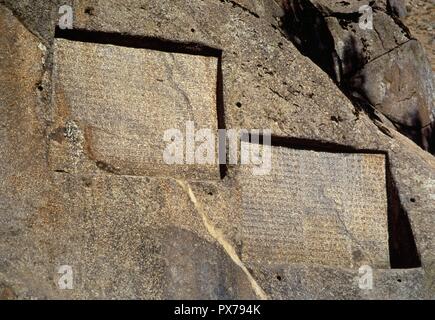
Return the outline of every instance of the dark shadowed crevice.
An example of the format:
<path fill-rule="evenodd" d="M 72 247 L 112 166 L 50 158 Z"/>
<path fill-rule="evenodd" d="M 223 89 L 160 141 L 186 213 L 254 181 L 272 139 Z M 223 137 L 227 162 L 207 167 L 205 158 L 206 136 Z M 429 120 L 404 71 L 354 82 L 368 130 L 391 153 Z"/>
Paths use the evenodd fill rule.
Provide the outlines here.
<path fill-rule="evenodd" d="M 353 89 L 349 86 L 349 81 L 367 62 L 367 60 L 357 46 L 357 42 L 355 36 L 351 35 L 345 42 L 343 48 L 343 57 L 341 60 L 335 49 L 335 41 L 327 23 L 326 18 L 331 17 L 336 18 L 338 22 L 344 29 L 348 29 L 350 24 L 359 22 L 361 13 L 343 13 L 331 12 L 328 16 L 324 16 L 319 9 L 314 6 L 309 0 L 283 0 L 285 14 L 281 19 L 281 26 L 285 34 L 292 42 L 302 54 L 309 58 L 316 64 L 321 67 L 342 90 L 345 94 Z"/>
<path fill-rule="evenodd" d="M 308 57 L 325 71 L 335 82 L 339 81 L 337 73 L 334 67 L 334 57 L 331 53 L 335 52 L 334 40 L 328 29 L 324 18 L 310 1 L 283 1 L 286 14 L 282 18 L 282 28 L 285 34 L 293 43 L 302 54 Z"/>
<path fill-rule="evenodd" d="M 146 37 L 126 34 L 109 32 L 81 30 L 83 29 L 63 30 L 56 27 L 55 38 L 60 38 L 68 40 L 81 42 L 101 44 L 105 44 L 121 46 L 140 49 L 147 49 L 173 53 L 181 53 L 193 55 L 210 56 L 220 58 L 222 50 L 210 47 L 200 43 L 188 42 L 179 42 L 165 39 L 150 37 Z"/>
<path fill-rule="evenodd" d="M 282 147 L 299 150 L 303 150 L 320 152 L 337 153 L 352 153 L 375 154 L 382 154 L 386 156 L 387 152 L 373 149 L 363 149 L 357 148 L 347 145 L 343 145 L 333 142 L 302 138 L 290 137 L 285 137 L 273 135 L 271 137 L 271 146 L 276 147 Z M 259 137 L 258 141 L 251 138 L 255 135 L 251 133 L 245 133 L 240 139 L 245 142 L 264 144 L 264 135 L 259 133 Z"/>
<path fill-rule="evenodd" d="M 305 150 L 321 152 L 338 153 L 360 153 L 377 154 L 381 153 L 377 150 L 365 149 L 358 149 L 351 146 L 342 145 L 332 142 L 314 140 L 310 139 L 294 138 L 289 138 L 276 136 L 272 136 L 271 142 L 272 146 L 277 146 L 295 149 L 300 150 Z"/>
<path fill-rule="evenodd" d="M 429 137 L 431 137 L 428 139 L 429 143 L 429 151 L 431 154 L 435 154 L 435 123 L 431 124 L 433 125 L 426 127 L 428 128 L 424 128 L 424 134 Z"/>
<path fill-rule="evenodd" d="M 388 218 L 389 240 L 389 244 L 390 262 L 391 268 L 404 269 L 421 267 L 421 263 L 408 215 L 401 203 L 398 191 L 392 174 L 387 155 L 386 162 L 386 175 L 388 204 Z M 415 202 L 414 197 L 409 201 Z"/>
<path fill-rule="evenodd" d="M 217 113 L 217 117 L 218 129 L 226 129 L 225 119 L 224 96 L 223 80 L 222 61 L 222 54 L 220 54 L 218 58 L 217 75 L 216 95 Z M 219 167 L 220 175 L 221 179 L 225 178 L 228 170 L 226 158 L 219 161 Z M 220 133 L 218 136 L 218 149 L 220 153 L 222 150 L 226 150 L 226 139 L 225 136 L 221 137 Z M 225 152 L 225 158 L 226 156 L 226 151 Z M 219 157 L 221 156 L 219 153 Z"/>
<path fill-rule="evenodd" d="M 403 31 L 409 39 L 413 39 L 413 38 L 409 29 L 400 19 L 401 13 L 399 8 L 391 5 L 391 1 L 389 0 L 386 3 L 386 13 L 394 20 L 396 24 L 400 26 Z M 402 14 L 404 13 L 403 11 Z"/>

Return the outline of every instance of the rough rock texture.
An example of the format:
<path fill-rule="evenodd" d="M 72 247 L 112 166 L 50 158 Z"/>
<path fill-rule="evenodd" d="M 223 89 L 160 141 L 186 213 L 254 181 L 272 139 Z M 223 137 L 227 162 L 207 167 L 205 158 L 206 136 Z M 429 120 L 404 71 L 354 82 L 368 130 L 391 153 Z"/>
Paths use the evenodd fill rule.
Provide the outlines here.
<path fill-rule="evenodd" d="M 403 18 L 407 16 L 408 15 L 408 11 L 406 5 L 407 0 L 388 0 L 387 3 L 387 8 L 394 14 L 400 18 Z"/>
<path fill-rule="evenodd" d="M 409 0 L 405 2 L 408 14 L 404 19 L 412 34 L 425 46 L 425 50 L 431 63 L 433 72 L 435 69 L 435 24 L 434 20 L 435 12 L 435 0 Z"/>
<path fill-rule="evenodd" d="M 284 147 L 273 147 L 271 172 L 266 175 L 253 176 L 250 166 L 243 166 L 240 179 L 243 197 L 242 202 L 243 215 L 242 234 L 243 245 L 242 256 L 244 261 L 257 261 L 276 264 L 300 263 L 352 268 L 367 265 L 379 268 L 386 268 L 390 267 L 388 244 L 388 218 L 385 156 L 381 154 L 341 153 L 333 153 L 291 149 Z"/>
<path fill-rule="evenodd" d="M 356 103 L 381 112 L 386 118 L 385 123 L 392 122 L 397 129 L 412 139 L 424 149 L 433 152 L 433 131 L 435 115 L 435 103 L 433 78 L 431 68 L 422 46 L 412 36 L 407 28 L 399 19 L 397 15 L 403 11 L 403 2 L 393 1 L 370 1 L 373 14 L 373 29 L 360 28 L 361 15 L 359 11 L 362 5 L 367 5 L 369 1 L 357 1 L 290 0 L 284 1 L 287 13 L 283 20 L 283 24 L 292 40 L 301 50 L 335 79 L 346 94 Z"/>
<path fill-rule="evenodd" d="M 209 165 L 179 164 L 166 164 L 162 156 L 167 143 L 161 143 L 166 130 L 174 128 L 186 130 L 186 121 L 190 121 L 199 129 L 205 128 L 217 132 L 217 109 L 216 94 L 218 57 L 174 53 L 101 44 L 56 39 L 54 45 L 54 65 L 53 69 L 55 102 L 57 109 L 50 148 L 50 164 L 53 170 L 68 172 L 94 172 L 100 169 L 126 175 L 169 175 L 174 177 L 187 176 L 208 179 L 219 178 L 219 168 L 214 160 Z M 168 135 L 167 141 L 173 138 Z M 213 152 L 212 159 L 216 158 Z"/>
<path fill-rule="evenodd" d="M 321 259 L 315 262 L 291 260 L 263 262 L 245 245 L 246 233 L 253 232 L 244 222 L 246 211 L 242 206 L 249 194 L 243 191 L 242 165 L 229 165 L 224 178 L 197 180 L 194 173 L 178 177 L 149 171 L 128 175 L 130 153 L 123 154 L 119 162 L 89 171 L 78 166 L 70 171 L 52 167 L 52 147 L 55 142 L 66 149 L 75 127 L 71 125 L 59 131 L 59 114 L 81 115 L 89 92 L 85 89 L 65 96 L 64 105 L 59 104 L 59 81 L 70 90 L 84 66 L 77 65 L 78 74 L 67 79 L 57 71 L 59 59 L 55 49 L 63 39 L 54 39 L 58 1 L 4 1 L 0 6 L 0 86 L 0 238 L 0 297 L 6 299 L 91 298 L 280 299 L 294 298 L 365 299 L 435 298 L 435 258 L 434 219 L 435 159 L 410 140 L 354 106 L 324 71 L 298 51 L 279 28 L 275 14 L 281 14 L 275 1 L 264 1 L 259 6 L 253 1 L 181 0 L 137 1 L 73 1 L 74 25 L 69 41 L 84 42 L 105 38 L 110 46 L 129 47 L 135 56 L 146 55 L 146 49 L 134 47 L 130 41 L 147 43 L 162 38 L 176 51 L 184 52 L 193 48 L 206 48 L 212 52 L 219 51 L 217 101 L 218 126 L 236 129 L 270 128 L 274 136 L 272 142 L 289 149 L 285 154 L 292 154 L 293 149 L 318 152 L 382 154 L 385 158 L 385 180 L 385 191 L 376 183 L 377 197 L 387 194 L 388 246 L 390 265 L 373 265 L 373 289 L 361 289 L 358 285 L 358 265 L 331 265 Z M 131 114 L 128 89 L 125 96 L 118 92 L 112 94 L 120 101 L 106 110 L 108 116 L 100 119 L 99 124 L 106 124 L 116 105 L 126 114 Z M 62 290 L 59 285 L 61 265 L 71 265 L 74 277 L 74 289 Z M 95 51 L 95 46 L 76 51 L 80 44 L 64 47 L 65 62 Z M 286 230 L 275 230 L 273 224 L 264 224 L 268 242 L 273 243 L 286 235 Z M 342 187 L 323 193 L 324 201 L 340 200 Z M 270 191 L 291 197 L 291 190 L 276 183 Z M 331 219 L 332 224 L 349 219 L 348 210 L 338 210 L 339 215 Z M 146 81 L 151 92 L 158 93 L 159 83 Z M 156 104 L 144 98 L 144 108 L 155 110 Z M 68 163 L 75 163 L 75 154 L 62 153 Z M 270 211 L 261 204 L 256 210 L 264 216 Z M 187 102 L 174 101 L 181 107 L 193 102 L 187 94 Z M 95 64 L 95 76 L 104 71 L 101 65 Z M 125 59 L 125 70 L 129 70 L 133 61 Z M 369 252 L 377 249 L 366 238 Z M 97 103 L 88 109 L 103 108 L 103 104 Z M 384 226 L 377 236 L 384 239 Z M 355 236 L 348 230 L 346 241 Z M 152 50 L 164 52 L 157 44 Z M 305 240 L 300 250 L 311 244 Z M 159 119 L 161 129 L 165 126 L 163 119 Z M 296 161 L 294 170 L 302 170 Z M 114 166 L 121 170 L 103 170 Z M 208 56 L 201 50 L 198 56 Z M 179 79 L 184 84 L 190 79 Z M 328 180 L 317 188 L 328 185 Z"/>

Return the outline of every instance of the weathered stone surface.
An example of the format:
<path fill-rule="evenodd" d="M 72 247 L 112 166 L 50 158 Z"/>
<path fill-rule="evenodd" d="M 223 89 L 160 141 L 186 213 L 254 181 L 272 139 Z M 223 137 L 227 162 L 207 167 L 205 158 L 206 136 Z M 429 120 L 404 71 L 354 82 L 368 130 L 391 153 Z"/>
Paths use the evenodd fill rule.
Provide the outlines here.
<path fill-rule="evenodd" d="M 208 233 L 194 205 L 175 180 L 149 178 L 56 174 L 54 188 L 58 191 L 50 199 L 49 206 L 57 208 L 56 212 L 50 212 L 50 207 L 31 221 L 36 232 L 32 234 L 41 251 L 49 254 L 48 258 L 54 269 L 45 271 L 47 275 L 54 275 L 58 266 L 67 264 L 73 267 L 76 281 L 74 290 L 62 291 L 56 290 L 56 279 L 47 282 L 53 285 L 49 298 L 61 294 L 69 298 L 127 298 L 160 299 L 166 298 L 213 299 L 256 298 L 243 273 L 225 252 L 221 245 Z M 46 241 L 47 234 L 57 241 Z"/>
<path fill-rule="evenodd" d="M 49 44 L 51 36 L 54 32 L 55 25 L 57 24 L 59 6 L 60 6 L 66 3 L 61 0 L 26 0 L 22 1 L 8 0 L 0 0 L 0 4 L 3 4 L 9 7 L 24 25 L 26 27 L 35 35 L 41 38 L 40 40 L 46 45 Z"/>
<path fill-rule="evenodd" d="M 435 105 L 434 87 L 432 81 L 428 81 L 432 76 L 432 72 L 422 47 L 417 41 L 411 40 L 394 50 L 365 65 L 353 78 L 354 85 L 360 87 L 365 93 L 367 98 L 379 111 L 388 116 L 389 119 L 400 126 L 407 128 L 415 128 L 414 133 L 409 132 L 414 141 L 418 141 L 426 150 L 430 150 L 431 136 L 431 128 L 435 115 L 435 108 L 431 107 Z"/>
<path fill-rule="evenodd" d="M 419 40 L 422 45 L 423 45 L 432 67 L 432 74 L 435 80 L 435 35 L 433 31 L 435 27 L 433 19 L 435 12 L 435 6 L 432 0 L 410 0 L 406 2 L 408 14 L 404 20 L 404 21 L 414 37 Z M 434 124 L 430 127 L 426 128 L 426 135 L 431 130 L 434 136 Z M 431 149 L 432 153 L 435 148 L 432 143 Z"/>
<path fill-rule="evenodd" d="M 256 261 L 276 265 L 290 263 L 319 264 L 350 268 L 366 264 L 382 268 L 389 267 L 387 216 L 387 191 L 384 155 L 331 153 L 299 150 L 282 147 L 272 147 L 273 164 L 270 174 L 253 176 L 248 165 L 241 178 L 243 218 L 243 244 L 242 258 L 249 262 Z"/>
<path fill-rule="evenodd" d="M 173 179 L 168 181 L 121 177 L 117 178 L 55 173 L 47 166 L 46 156 L 48 137 L 44 136 L 44 122 L 38 117 L 41 93 L 38 87 L 43 76 L 42 65 L 44 52 L 39 41 L 20 24 L 7 9 L 1 7 L 0 23 L 3 30 L 9 31 L 1 37 L 1 104 L 3 112 L 1 119 L 1 137 L 2 141 L 1 162 L 0 217 L 1 221 L 0 266 L 0 294 L 2 299 L 81 298 L 182 298 L 212 299 L 251 298 L 255 297 L 250 284 L 241 270 L 224 251 L 221 245 L 209 236 L 189 199 Z M 59 290 L 57 268 L 67 263 L 74 271 L 74 290 Z"/>
<path fill-rule="evenodd" d="M 408 13 L 407 10 L 405 3 L 405 0 L 388 0 L 388 4 L 389 8 L 392 12 L 393 13 L 400 18 L 402 18 L 406 17 Z"/>
<path fill-rule="evenodd" d="M 1 6 L 2 36 L 0 50 L 1 58 L 0 127 L 2 147 L 0 154 L 1 181 L 0 200 L 0 297 L 11 298 L 298 298 L 434 298 L 435 249 L 433 205 L 435 190 L 435 162 L 432 156 L 398 133 L 372 121 L 364 112 L 355 108 L 324 72 L 296 49 L 271 22 L 268 12 L 259 17 L 229 2 L 207 0 L 186 2 L 181 0 L 137 1 L 74 1 L 74 27 L 97 32 L 101 31 L 165 39 L 179 44 L 197 43 L 222 50 L 222 73 L 225 125 L 230 128 L 270 128 L 276 136 L 343 145 L 356 151 L 368 149 L 386 154 L 386 161 L 398 191 L 397 206 L 402 206 L 411 226 L 421 263 L 420 268 L 401 270 L 374 267 L 374 289 L 368 292 L 361 290 L 355 280 L 358 268 L 328 267 L 328 260 L 320 261 L 320 265 L 300 264 L 291 261 L 275 266 L 243 260 L 243 256 L 261 256 L 246 251 L 242 191 L 238 176 L 243 167 L 236 165 L 229 166 L 227 175 L 223 180 L 204 181 L 175 180 L 173 176 L 157 177 L 118 175 L 105 171 L 86 171 L 79 167 L 70 173 L 53 172 L 53 129 L 58 127 L 59 114 L 56 90 L 56 73 L 52 74 L 55 46 L 52 31 L 56 22 L 57 2 L 36 0 L 30 11 L 28 1 L 3 1 L 30 31 L 21 25 L 11 12 Z M 74 269 L 76 287 L 72 290 L 59 290 L 57 267 L 69 263 Z M 40 40 L 47 44 L 46 54 L 38 48 Z M 66 163 L 75 161 L 71 154 L 59 153 L 65 156 Z M 66 52 L 66 61 L 73 59 L 75 52 Z M 88 79 L 76 79 L 77 86 Z M 302 149 L 311 149 L 309 142 Z M 98 65 L 95 71 L 104 72 Z"/>
<path fill-rule="evenodd" d="M 373 270 L 373 289 L 361 290 L 358 287 L 358 280 L 360 276 L 357 270 L 334 268 L 319 266 L 308 267 L 301 264 L 296 264 L 291 266 L 277 266 L 267 267 L 263 265 L 254 268 L 260 272 L 256 276 L 259 280 L 260 284 L 264 286 L 274 299 L 346 299 L 350 300 L 361 299 L 379 299 L 383 300 L 390 299 L 394 300 L 409 299 L 433 299 L 433 294 L 430 289 L 422 285 L 424 277 L 424 273 L 422 269 L 396 269 L 392 270 L 380 269 Z"/>
<path fill-rule="evenodd" d="M 293 42 L 336 80 L 344 92 L 356 102 L 378 110 L 394 123 L 398 130 L 409 137 L 424 149 L 432 152 L 432 134 L 435 117 L 435 108 L 433 92 L 433 78 L 431 69 L 423 48 L 412 36 L 408 30 L 393 12 L 395 7 L 399 11 L 403 6 L 396 2 L 375 1 L 370 4 L 373 15 L 373 29 L 360 28 L 360 7 L 369 3 L 365 1 L 356 1 L 290 0 L 285 2 L 288 13 L 284 21 L 288 33 Z M 307 16 L 311 23 L 305 23 Z M 398 70 L 402 70 L 399 77 Z"/>
<path fill-rule="evenodd" d="M 164 151 L 171 142 L 169 135 L 164 142 L 165 132 L 172 129 L 179 129 L 185 134 L 187 121 L 191 121 L 196 126 L 195 130 L 206 128 L 213 132 L 217 130 L 217 109 L 216 94 L 218 57 L 174 53 L 101 44 L 56 39 L 54 46 L 54 85 L 56 108 L 56 123 L 52 128 L 51 163 L 53 170 L 72 172 L 94 172 L 101 169 L 118 174 L 139 175 L 162 175 L 205 179 L 219 177 L 219 167 L 216 160 L 210 164 L 167 164 L 163 157 Z M 185 144 L 191 142 L 183 140 L 181 146 L 183 153 L 182 163 L 186 163 Z M 211 159 L 217 159 L 215 152 Z"/>
<path fill-rule="evenodd" d="M 249 13 L 255 17 L 260 18 L 268 19 L 272 22 L 276 22 L 274 18 L 283 14 L 283 11 L 280 5 L 280 1 L 278 0 L 267 1 L 245 0 L 223 0 L 220 2 L 226 2 L 233 5 L 233 7 L 237 7 Z"/>
<path fill-rule="evenodd" d="M 347 14 L 351 14 L 357 12 L 361 6 L 370 4 L 365 0 L 358 0 L 346 1 L 334 0 L 330 1 L 326 0 L 315 0 L 311 1 L 313 6 L 314 6 L 319 10 L 325 15 L 333 15 L 334 13 Z M 388 0 L 379 0 L 375 1 L 376 5 L 382 8 L 386 8 Z"/>
<path fill-rule="evenodd" d="M 43 159 L 46 151 L 44 141 L 44 126 L 38 102 L 38 85 L 41 80 L 43 72 L 42 62 L 44 57 L 43 47 L 38 39 L 22 26 L 10 11 L 0 5 L 0 27 L 2 31 L 0 38 L 0 108 L 1 112 L 0 123 L 0 234 L 0 295 L 4 298 L 23 297 L 23 291 L 35 289 L 42 295 L 48 285 L 38 280 L 37 271 L 42 263 L 40 259 L 37 246 L 28 235 L 30 231 L 27 222 L 39 212 L 35 209 L 45 204 L 44 195 L 48 190 L 47 169 Z"/>

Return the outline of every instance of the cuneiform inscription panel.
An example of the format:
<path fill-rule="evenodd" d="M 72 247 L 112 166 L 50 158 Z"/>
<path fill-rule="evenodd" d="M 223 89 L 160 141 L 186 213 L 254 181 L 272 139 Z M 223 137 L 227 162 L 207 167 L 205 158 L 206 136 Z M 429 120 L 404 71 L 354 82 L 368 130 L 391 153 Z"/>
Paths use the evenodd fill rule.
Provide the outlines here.
<path fill-rule="evenodd" d="M 216 164 L 187 165 L 183 163 L 166 165 L 163 155 L 164 148 L 171 142 L 164 142 L 164 131 L 170 129 L 179 129 L 183 134 L 186 129 L 186 121 L 193 121 L 197 130 L 201 128 L 207 128 L 215 132 L 217 128 L 216 94 L 218 57 L 165 52 L 162 51 L 74 41 L 59 38 L 55 40 L 54 75 L 57 129 L 65 128 L 67 138 L 72 135 L 73 146 L 65 146 L 64 139 L 55 139 L 51 147 L 51 162 L 55 169 L 85 171 L 103 169 L 121 174 L 140 175 L 162 175 L 187 176 L 193 178 L 219 178 L 219 170 Z"/>
<path fill-rule="evenodd" d="M 276 264 L 297 263 L 317 264 L 352 268 L 367 264 L 373 267 L 389 267 L 386 178 L 385 171 L 385 156 L 378 154 L 338 153 L 319 152 L 279 147 L 272 147 L 272 169 L 269 175 L 256 176 L 251 174 L 249 167 L 243 167 L 240 179 L 242 194 L 243 220 L 242 237 L 242 256 L 245 261 Z"/>

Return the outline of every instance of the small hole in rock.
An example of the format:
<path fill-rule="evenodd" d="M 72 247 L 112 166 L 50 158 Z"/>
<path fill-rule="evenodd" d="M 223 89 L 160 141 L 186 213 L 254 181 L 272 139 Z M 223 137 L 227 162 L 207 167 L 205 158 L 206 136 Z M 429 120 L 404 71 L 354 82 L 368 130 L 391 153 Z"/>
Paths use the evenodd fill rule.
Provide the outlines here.
<path fill-rule="evenodd" d="M 83 181 L 85 186 L 88 188 L 92 186 L 92 180 L 88 178 L 84 178 L 82 179 Z"/>
<path fill-rule="evenodd" d="M 410 198 L 410 201 L 414 203 L 416 202 L 416 199 L 414 198 Z"/>
<path fill-rule="evenodd" d="M 282 279 L 283 278 L 279 275 L 276 276 L 276 277 L 278 281 L 281 281 Z"/>
<path fill-rule="evenodd" d="M 238 108 L 241 108 L 242 104 L 239 102 L 237 102 L 236 105 Z"/>
<path fill-rule="evenodd" d="M 194 30 L 196 29 L 192 28 L 191 31 L 193 33 L 196 31 Z"/>
<path fill-rule="evenodd" d="M 92 7 L 87 7 L 84 12 L 89 15 L 94 15 L 94 8 Z"/>
<path fill-rule="evenodd" d="M 331 121 L 338 123 L 342 121 L 342 118 L 339 116 L 334 116 L 334 115 L 330 117 Z"/>
<path fill-rule="evenodd" d="M 403 281 L 401 279 L 397 279 L 397 283 L 398 281 L 399 283 Z"/>

